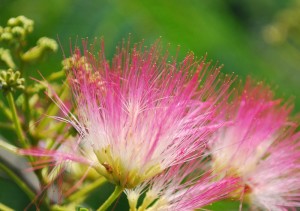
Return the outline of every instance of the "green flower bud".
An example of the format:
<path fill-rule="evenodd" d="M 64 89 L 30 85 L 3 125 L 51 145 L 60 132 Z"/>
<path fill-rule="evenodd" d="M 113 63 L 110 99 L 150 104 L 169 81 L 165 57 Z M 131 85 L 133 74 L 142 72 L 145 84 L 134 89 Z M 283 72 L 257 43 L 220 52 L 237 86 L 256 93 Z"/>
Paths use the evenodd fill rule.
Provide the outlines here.
<path fill-rule="evenodd" d="M 19 26 L 15 26 L 17 27 L 13 27 L 11 31 L 12 31 L 12 34 L 16 37 L 24 39 L 26 34 L 25 30 L 21 27 Z"/>
<path fill-rule="evenodd" d="M 40 48 L 42 47 L 36 46 L 30 49 L 21 56 L 22 60 L 26 62 L 32 62 L 38 60 L 40 57 L 41 59 L 42 54 L 42 50 L 44 49 Z"/>
<path fill-rule="evenodd" d="M 10 18 L 7 23 L 8 26 L 13 27 L 19 26 L 19 27 L 23 28 L 24 32 L 27 34 L 31 33 L 33 30 L 34 22 L 30 19 L 29 19 L 24 16 L 19 16 L 15 18 Z"/>
<path fill-rule="evenodd" d="M 63 71 L 64 69 L 67 73 L 73 66 L 74 61 L 73 63 L 73 57 L 69 57 L 71 58 L 67 58 L 63 60 L 62 59 L 61 65 L 62 63 Z"/>
<path fill-rule="evenodd" d="M 26 16 L 18 16 L 17 18 L 21 21 L 24 27 L 24 28 L 27 32 L 28 33 L 32 33 L 32 32 L 34 28 L 34 21 L 25 17 Z"/>
<path fill-rule="evenodd" d="M 30 49 L 21 56 L 22 60 L 28 62 L 36 61 L 36 60 L 40 59 L 43 55 L 49 51 L 55 52 L 58 48 L 58 46 L 55 40 L 45 37 L 41 37 L 37 42 L 37 46 L 34 47 Z"/>
<path fill-rule="evenodd" d="M 15 69 L 16 67 L 16 66 L 12 58 L 10 51 L 7 49 L 0 48 L 0 60 L 4 62 L 9 68 Z"/>
<path fill-rule="evenodd" d="M 3 33 L 6 32 L 11 33 L 11 27 L 7 27 L 3 28 Z"/>
<path fill-rule="evenodd" d="M 67 72 L 73 68 L 77 68 L 82 67 L 87 71 L 91 71 L 92 70 L 92 66 L 91 65 L 87 60 L 85 56 L 79 57 L 75 54 L 71 57 L 67 58 L 62 61 L 63 70 L 65 70 Z"/>
<path fill-rule="evenodd" d="M 43 49 L 53 51 L 53 52 L 57 51 L 58 47 L 58 45 L 56 41 L 52 39 L 46 37 L 42 37 L 37 41 L 37 45 L 42 47 Z"/>
<path fill-rule="evenodd" d="M 18 25 L 18 22 L 17 18 L 10 18 L 7 23 L 7 25 L 11 26 L 15 26 Z"/>
<path fill-rule="evenodd" d="M 18 80 L 18 78 L 20 78 L 20 74 L 21 75 L 19 71 L 16 71 L 14 75 L 14 80 Z M 22 80 L 23 78 L 19 79 Z"/>
<path fill-rule="evenodd" d="M 3 32 L 5 33 L 2 33 L 0 37 L 0 41 L 10 42 L 14 39 L 13 38 L 12 34 L 8 32 Z"/>

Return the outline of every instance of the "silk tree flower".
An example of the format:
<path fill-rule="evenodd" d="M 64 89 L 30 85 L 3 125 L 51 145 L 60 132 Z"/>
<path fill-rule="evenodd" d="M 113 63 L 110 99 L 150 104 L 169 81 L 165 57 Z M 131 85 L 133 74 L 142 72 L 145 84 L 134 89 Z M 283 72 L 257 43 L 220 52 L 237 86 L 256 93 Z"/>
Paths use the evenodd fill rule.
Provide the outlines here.
<path fill-rule="evenodd" d="M 179 210 L 186 211 L 198 209 L 224 198 L 230 193 L 238 188 L 239 188 L 239 179 L 234 177 L 230 178 L 225 178 L 218 181 L 214 181 L 215 179 L 211 172 L 203 172 L 203 165 L 207 163 L 195 159 L 186 163 L 180 164 L 173 166 L 146 182 L 131 190 L 124 191 L 127 195 L 130 206 L 130 211 L 140 211 L 145 210 L 150 211 L 161 210 L 159 211 Z M 139 197 L 143 194 L 146 194 L 141 205 L 140 205 L 138 209 L 136 208 Z"/>
<path fill-rule="evenodd" d="M 191 52 L 178 65 L 175 60 L 168 62 L 168 54 L 162 55 L 159 42 L 148 48 L 137 43 L 131 50 L 124 43 L 117 51 L 111 63 L 105 58 L 103 47 L 97 55 L 91 54 L 85 42 L 83 55 L 77 48 L 69 62 L 68 82 L 74 94 L 75 108 L 73 114 L 54 93 L 53 99 L 60 108 L 65 117 L 53 117 L 59 120 L 69 122 L 77 131 L 80 137 L 76 142 L 76 150 L 65 152 L 57 150 L 35 150 L 27 152 L 39 156 L 49 156 L 59 163 L 70 161 L 84 163 L 93 167 L 110 182 L 125 188 L 132 188 L 158 174 L 168 167 L 194 158 L 186 155 L 200 156 L 195 153 L 205 146 L 209 135 L 227 123 L 217 120 L 216 111 L 220 105 L 220 101 L 228 95 L 227 91 L 232 81 L 231 77 L 226 77 L 222 82 L 218 77 L 220 67 L 209 68 L 204 59 L 197 61 Z"/>
<path fill-rule="evenodd" d="M 290 122 L 289 119 L 291 108 L 288 104 L 282 105 L 281 100 L 275 100 L 271 91 L 262 85 L 252 86 L 249 79 L 240 98 L 233 101 L 232 110 L 226 114 L 228 118 L 232 119 L 233 124 L 222 128 L 217 132 L 209 145 L 212 158 L 212 165 L 214 169 L 228 169 L 223 176 L 233 175 L 241 177 L 244 187 L 239 191 L 234 192 L 232 196 L 237 197 L 251 204 L 252 208 L 267 210 L 283 210 L 292 209 L 300 206 L 300 134 L 296 132 L 298 124 Z"/>

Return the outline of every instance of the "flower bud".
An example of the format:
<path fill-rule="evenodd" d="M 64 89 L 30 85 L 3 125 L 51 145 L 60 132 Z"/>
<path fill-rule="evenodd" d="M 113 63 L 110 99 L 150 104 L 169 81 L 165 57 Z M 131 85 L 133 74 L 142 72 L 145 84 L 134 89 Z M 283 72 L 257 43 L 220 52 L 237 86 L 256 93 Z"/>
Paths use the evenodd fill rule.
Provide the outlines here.
<path fill-rule="evenodd" d="M 21 27 L 19 26 L 15 26 L 17 27 L 13 27 L 12 30 L 12 34 L 16 37 L 24 39 L 26 34 L 25 30 Z"/>
<path fill-rule="evenodd" d="M 21 56 L 22 60 L 28 62 L 32 62 L 37 60 L 44 56 L 43 55 L 49 51 L 55 52 L 57 50 L 58 46 L 55 40 L 46 37 L 42 37 L 37 41 L 37 45 L 34 47 L 30 49 Z"/>
<path fill-rule="evenodd" d="M 19 16 L 15 18 L 10 18 L 7 23 L 8 26 L 13 27 L 19 26 L 19 27 L 23 29 L 26 34 L 28 34 L 32 32 L 33 30 L 34 22 L 30 19 L 29 19 L 24 16 Z"/>
<path fill-rule="evenodd" d="M 7 49 L 0 48 L 0 60 L 4 62 L 9 68 L 15 69 L 16 66 L 12 58 L 10 51 Z"/>
<path fill-rule="evenodd" d="M 11 26 L 15 26 L 18 25 L 18 22 L 17 18 L 10 18 L 7 23 L 7 25 Z"/>
<path fill-rule="evenodd" d="M 8 42 L 12 41 L 13 37 L 11 33 L 7 32 L 3 32 L 5 33 L 2 33 L 0 37 L 0 41 L 4 41 Z"/>
<path fill-rule="evenodd" d="M 57 42 L 54 40 L 46 37 L 42 37 L 37 41 L 37 45 L 41 47 L 46 50 L 49 50 L 54 52 L 57 51 L 58 47 Z"/>

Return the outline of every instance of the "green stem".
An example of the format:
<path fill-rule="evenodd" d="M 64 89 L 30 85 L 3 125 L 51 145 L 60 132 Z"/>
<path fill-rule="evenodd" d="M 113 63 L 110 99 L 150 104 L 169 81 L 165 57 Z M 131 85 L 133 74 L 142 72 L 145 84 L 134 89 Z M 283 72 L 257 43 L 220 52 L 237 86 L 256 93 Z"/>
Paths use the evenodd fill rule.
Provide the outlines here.
<path fill-rule="evenodd" d="M 28 130 L 30 126 L 29 125 L 31 118 L 31 112 L 29 102 L 29 97 L 27 91 L 24 92 L 25 109 L 25 117 L 26 123 L 26 127 Z"/>
<path fill-rule="evenodd" d="M 14 126 L 10 123 L 6 123 L 0 122 L 0 128 L 9 129 L 14 129 Z"/>
<path fill-rule="evenodd" d="M 15 128 L 16 132 L 21 144 L 24 148 L 28 148 L 28 146 L 25 139 L 18 116 L 12 93 L 10 92 L 8 92 L 6 96 L 7 99 L 12 113 L 12 119 L 15 126 Z"/>
<path fill-rule="evenodd" d="M 0 164 L 0 169 L 2 169 L 16 184 L 26 193 L 29 198 L 29 199 L 33 201 L 35 199 L 35 195 L 29 187 L 11 170 L 3 164 L 1 162 Z"/>
<path fill-rule="evenodd" d="M 94 182 L 86 186 L 73 194 L 68 197 L 68 201 L 76 201 L 83 198 L 85 196 L 90 192 L 94 190 L 99 187 L 106 182 L 106 179 L 103 177 L 101 177 Z"/>
<path fill-rule="evenodd" d="M 0 210 L 7 211 L 14 211 L 14 210 L 7 206 L 1 203 L 0 204 Z"/>
<path fill-rule="evenodd" d="M 60 109 L 56 104 L 52 102 L 45 113 L 50 116 L 56 115 Z M 41 131 L 50 123 L 48 122 L 53 120 L 51 118 L 44 118 L 40 123 L 37 128 L 36 130 L 39 131 Z M 63 100 L 68 96 L 68 90 L 66 85 L 63 85 L 61 92 L 58 95 L 62 101 Z"/>
<path fill-rule="evenodd" d="M 17 154 L 18 148 L 0 139 L 0 147 L 4 149 L 13 153 Z"/>
<path fill-rule="evenodd" d="M 106 211 L 109 207 L 119 196 L 123 191 L 123 187 L 119 186 L 116 186 L 114 191 L 111 195 L 97 210 L 98 211 Z"/>
<path fill-rule="evenodd" d="M 28 72 L 24 71 L 24 65 L 25 65 L 20 56 L 20 52 L 18 55 L 19 55 L 20 65 L 19 71 L 21 72 L 22 76 L 25 80 L 25 84 L 24 85 L 26 88 L 24 92 L 24 98 L 25 104 L 24 102 L 25 107 L 24 111 L 25 115 L 24 114 L 25 118 L 26 128 L 27 129 L 29 128 L 29 124 L 31 115 L 31 112 L 29 102 L 28 86 L 27 83 L 27 73 Z"/>
<path fill-rule="evenodd" d="M 53 133 L 54 134 L 56 135 L 48 141 L 47 140 L 46 149 L 53 149 L 54 144 L 57 143 L 56 141 L 60 135 L 64 134 L 63 131 L 65 128 L 66 124 L 63 122 L 59 123 L 57 123 L 57 125 L 50 129 L 41 136 L 39 137 L 44 138 L 50 137 Z M 67 134 L 66 132 L 64 136 L 64 140 L 69 140 L 67 139 L 69 135 L 68 132 Z M 57 146 L 55 148 L 60 146 L 62 144 L 57 144 Z"/>
<path fill-rule="evenodd" d="M 4 105 L 3 101 L 0 100 L 0 107 L 3 112 L 9 120 L 12 120 L 12 114 L 10 110 Z"/>
<path fill-rule="evenodd" d="M 53 81 L 66 76 L 66 74 L 64 70 L 60 70 L 60 71 L 52 73 L 47 79 L 47 81 Z"/>
<path fill-rule="evenodd" d="M 50 210 L 53 211 L 69 211 L 70 209 L 66 207 L 64 207 L 56 204 L 52 206 Z"/>

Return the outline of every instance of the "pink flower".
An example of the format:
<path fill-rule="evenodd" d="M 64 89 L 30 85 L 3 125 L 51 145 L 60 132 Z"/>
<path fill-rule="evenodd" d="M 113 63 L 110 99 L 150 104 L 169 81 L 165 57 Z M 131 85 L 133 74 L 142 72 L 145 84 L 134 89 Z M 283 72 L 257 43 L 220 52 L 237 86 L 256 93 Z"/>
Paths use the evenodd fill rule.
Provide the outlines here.
<path fill-rule="evenodd" d="M 156 175 L 171 166 L 194 158 L 186 156 L 194 153 L 195 157 L 200 156 L 195 153 L 205 146 L 208 136 L 226 122 L 217 121 L 215 112 L 218 107 L 217 103 L 227 96 L 226 92 L 231 83 L 230 77 L 226 77 L 222 82 L 217 79 L 219 68 L 211 68 L 202 60 L 196 61 L 192 53 L 187 55 L 181 63 L 177 64 L 175 60 L 169 62 L 167 54 L 162 57 L 159 42 L 148 48 L 144 47 L 140 44 L 135 45 L 131 51 L 124 43 L 122 47 L 118 49 L 110 65 L 105 58 L 103 49 L 96 55 L 92 55 L 84 43 L 84 55 L 77 49 L 70 61 L 69 82 L 73 92 L 76 108 L 74 114 L 54 95 L 54 100 L 60 107 L 66 118 L 54 117 L 59 120 L 68 122 L 76 129 L 80 136 L 75 151 L 64 153 L 57 151 L 50 151 L 40 150 L 40 153 L 34 152 L 36 156 L 49 156 L 61 161 L 66 160 L 85 163 L 91 166 L 113 183 L 127 188 L 131 188 Z"/>
<path fill-rule="evenodd" d="M 265 153 L 265 157 L 261 160 L 255 171 L 252 172 L 247 175 L 247 184 L 250 189 L 249 198 L 248 200 L 252 203 L 253 207 L 258 207 L 270 210 L 289 210 L 300 206 L 300 133 L 294 133 L 293 129 L 287 127 L 287 131 L 283 131 Z"/>
<path fill-rule="evenodd" d="M 300 155 L 299 140 L 300 134 L 295 132 L 297 125 L 288 121 L 291 109 L 287 104 L 281 105 L 281 100 L 274 100 L 272 92 L 261 84 L 252 87 L 251 81 L 248 80 L 241 97 L 233 102 L 232 111 L 226 113 L 226 117 L 233 120 L 233 124 L 220 129 L 214 136 L 210 144 L 210 149 L 212 157 L 212 165 L 214 169 L 219 170 L 226 168 L 228 172 L 222 176 L 232 175 L 241 176 L 245 187 L 239 192 L 241 198 L 250 203 L 252 207 L 270 210 L 284 210 L 288 207 L 295 207 L 300 206 Z"/>
<path fill-rule="evenodd" d="M 160 211 L 175 210 L 188 211 L 203 207 L 226 197 L 230 193 L 239 187 L 239 178 L 226 178 L 215 182 L 215 177 L 209 172 L 204 173 L 202 168 L 206 161 L 199 161 L 199 158 L 186 163 L 173 166 L 163 172 L 155 177 L 132 190 L 126 190 L 126 192 L 130 206 L 130 210 L 132 211 L 136 210 L 137 201 L 140 195 L 146 191 L 146 194 L 144 199 L 138 210 L 145 210 L 149 211 L 160 210 Z"/>

